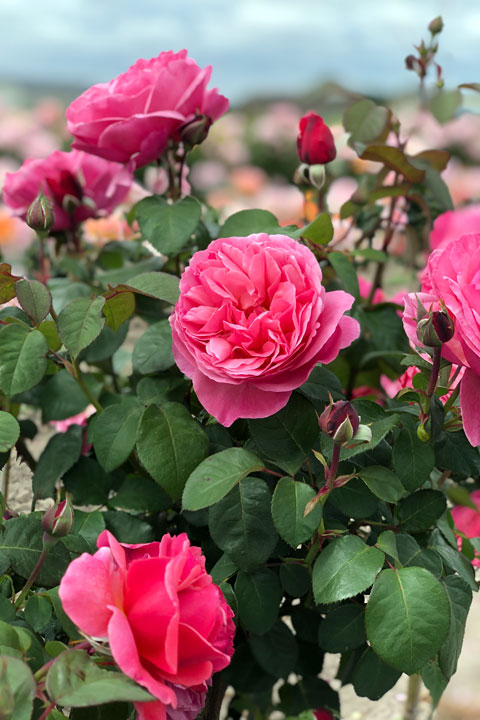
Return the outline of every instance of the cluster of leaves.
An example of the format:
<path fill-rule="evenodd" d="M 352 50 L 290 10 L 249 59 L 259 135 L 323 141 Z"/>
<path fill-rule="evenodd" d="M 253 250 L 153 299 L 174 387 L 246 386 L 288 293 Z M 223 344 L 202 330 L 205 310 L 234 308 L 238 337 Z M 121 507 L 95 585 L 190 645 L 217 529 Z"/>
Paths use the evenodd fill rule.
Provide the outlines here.
<path fill-rule="evenodd" d="M 373 262 L 378 282 L 387 257 L 390 222 L 382 219 L 380 200 L 390 201 L 390 221 L 397 198 L 403 197 L 412 218 L 422 214 L 422 225 L 452 203 L 440 175 L 449 157 L 437 150 L 411 157 L 385 140 L 399 129 L 389 110 L 364 99 L 345 114 L 345 126 L 359 157 L 382 163 L 378 175 L 361 178 L 360 190 L 342 211 L 363 231 L 362 242 L 351 252 L 331 252 L 332 224 L 326 211 L 304 228 L 279 228 L 276 218 L 264 210 L 238 212 L 219 227 L 210 211 L 189 197 L 172 204 L 157 196 L 143 200 L 134 209 L 142 236 L 124 243 L 113 242 L 87 256 L 59 254 L 51 260 L 56 275 L 48 282 L 13 276 L 8 265 L 0 265 L 0 302 L 17 298 L 19 306 L 0 310 L 0 465 L 8 468 L 13 447 L 31 468 L 33 509 L 37 500 L 69 494 L 76 509 L 73 530 L 52 548 L 23 606 L 15 607 L 15 598 L 31 574 L 42 552 L 41 512 L 4 517 L 0 542 L 0 696 L 9 717 L 59 720 L 68 706 L 72 720 L 94 717 L 86 707 L 95 706 L 98 720 L 129 718 L 133 701 L 149 700 L 148 693 L 106 665 L 100 651 L 91 656 L 70 644 L 82 640 L 62 609 L 56 589 L 69 562 L 83 552 L 94 552 L 97 535 L 106 527 L 122 542 L 141 543 L 184 531 L 205 553 L 209 570 L 236 614 L 235 657 L 223 675 L 235 691 L 229 714 L 236 719 L 245 709 L 258 718 L 277 708 L 290 717 L 321 706 L 339 715 L 339 694 L 320 677 L 325 652 L 342 654 L 337 678 L 362 696 L 378 700 L 403 674 L 421 673 L 436 703 L 457 665 L 472 592 L 477 590 L 471 560 L 480 541 L 465 542 L 460 553 L 446 499 L 449 492 L 468 505 L 464 483 L 480 477 L 480 457 L 457 425 L 452 433 L 455 404 L 447 412 L 434 396 L 424 442 L 418 438 L 419 409 L 431 366 L 411 353 L 395 305 L 361 300 L 356 271 Z M 318 366 L 284 409 L 269 418 L 237 422 L 227 430 L 204 412 L 187 380 L 174 365 L 168 316 L 178 296 L 178 274 L 194 250 L 205 247 L 211 238 L 281 231 L 309 245 L 323 267 L 327 289 L 341 287 L 356 297 L 352 312 L 362 325 L 362 338 L 327 368 Z M 378 387 L 381 372 L 397 377 L 411 363 L 422 369 L 417 389 L 381 405 L 369 399 L 355 399 L 354 406 L 373 434 L 369 444 L 341 450 L 339 473 L 352 479 L 326 494 L 308 515 L 304 510 L 325 482 L 324 466 L 332 461 L 332 441 L 320 432 L 317 417 L 330 398 L 341 399 L 363 384 Z M 26 447 L 42 423 L 68 419 L 91 404 L 97 409 L 85 428 L 75 425 L 52 436 L 37 461 Z M 373 233 L 386 221 L 383 252 L 371 248 Z M 147 240 L 162 256 L 145 258 L 141 241 Z M 395 184 L 384 184 L 390 170 L 395 171 Z M 277 695 L 271 689 L 280 678 L 284 681 Z"/>

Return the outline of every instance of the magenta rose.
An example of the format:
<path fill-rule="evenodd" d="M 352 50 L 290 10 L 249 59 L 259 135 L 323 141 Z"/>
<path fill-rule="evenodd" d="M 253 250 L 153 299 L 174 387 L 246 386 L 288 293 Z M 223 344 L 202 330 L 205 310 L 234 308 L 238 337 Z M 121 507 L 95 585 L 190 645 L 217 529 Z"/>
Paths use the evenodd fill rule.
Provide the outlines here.
<path fill-rule="evenodd" d="M 452 241 L 457 239 L 466 234 L 480 232 L 480 205 L 476 204 L 453 210 L 448 211 L 438 216 L 434 222 L 433 229 L 430 235 L 430 245 L 433 250 L 444 247 Z"/>
<path fill-rule="evenodd" d="M 473 503 L 476 507 L 476 509 L 464 506 L 456 506 L 451 511 L 452 517 L 456 528 L 468 538 L 475 538 L 480 537 L 480 490 L 475 490 L 470 496 Z M 480 567 L 480 559 L 477 552 L 472 562 L 475 566 Z M 459 550 L 461 550 L 463 541 L 461 537 L 457 536 Z"/>
<path fill-rule="evenodd" d="M 215 89 L 207 89 L 212 70 L 211 65 L 202 70 L 184 49 L 177 53 L 169 51 L 149 60 L 140 59 L 124 73 L 108 83 L 100 83 L 91 87 L 73 102 L 66 111 L 68 129 L 74 137 L 73 147 L 122 163 L 132 162 L 137 169 L 158 159 L 166 149 L 169 139 L 179 140 L 178 129 L 198 116 L 205 116 L 210 120 L 215 120 L 227 111 L 230 102 Z"/>
<path fill-rule="evenodd" d="M 109 214 L 120 203 L 124 200 L 131 187 L 133 180 L 131 172 L 122 165 L 99 158 L 77 150 L 69 152 L 56 151 L 44 159 L 28 159 L 16 173 L 7 173 L 3 190 L 3 201 L 15 214 L 25 219 L 29 207 L 41 190 L 51 200 L 55 216 L 54 231 L 72 229 L 85 219 Z"/>
<path fill-rule="evenodd" d="M 65 612 L 86 635 L 108 642 L 114 659 L 124 673 L 149 690 L 160 701 L 140 705 L 140 717 L 166 719 L 166 713 L 177 709 L 181 703 L 193 710 L 198 704 L 213 673 L 221 670 L 229 664 L 233 651 L 234 617 L 220 590 L 205 570 L 205 559 L 199 547 L 191 546 L 186 534 L 175 536 L 165 535 L 160 542 L 134 545 L 120 544 L 110 532 L 104 530 L 97 539 L 98 550 L 93 556 L 85 553 L 70 564 L 60 584 L 59 593 Z M 176 685 L 193 691 L 191 696 L 177 695 Z M 93 589 L 89 602 L 85 603 L 84 590 L 87 585 Z"/>
<path fill-rule="evenodd" d="M 359 337 L 359 322 L 343 314 L 352 307 L 354 297 L 342 291 L 326 292 L 322 284 L 322 272 L 313 254 L 307 247 L 284 235 L 268 235 L 263 233 L 242 237 L 221 238 L 212 242 L 207 249 L 194 254 L 180 281 L 180 297 L 170 318 L 173 336 L 173 353 L 180 370 L 193 380 L 193 385 L 202 406 L 223 425 L 229 426 L 238 418 L 262 418 L 272 415 L 286 405 L 293 390 L 305 382 L 316 363 L 331 363 L 342 349 Z"/>
<path fill-rule="evenodd" d="M 336 150 L 333 135 L 321 116 L 320 116 L 311 111 L 301 118 L 299 125 L 299 133 L 297 139 L 297 153 L 301 162 L 311 165 L 328 163 L 335 159 L 336 155 Z"/>

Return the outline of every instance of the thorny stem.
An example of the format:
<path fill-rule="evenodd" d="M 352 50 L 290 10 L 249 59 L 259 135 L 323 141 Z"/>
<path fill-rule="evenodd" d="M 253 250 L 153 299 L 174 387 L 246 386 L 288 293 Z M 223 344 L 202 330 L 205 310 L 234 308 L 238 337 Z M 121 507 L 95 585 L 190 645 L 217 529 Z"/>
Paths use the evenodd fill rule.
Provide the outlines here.
<path fill-rule="evenodd" d="M 16 599 L 14 605 L 15 608 L 19 608 L 31 587 L 41 570 L 46 559 L 49 550 L 51 546 L 44 546 L 42 550 L 39 558 L 26 583 L 18 597 Z"/>

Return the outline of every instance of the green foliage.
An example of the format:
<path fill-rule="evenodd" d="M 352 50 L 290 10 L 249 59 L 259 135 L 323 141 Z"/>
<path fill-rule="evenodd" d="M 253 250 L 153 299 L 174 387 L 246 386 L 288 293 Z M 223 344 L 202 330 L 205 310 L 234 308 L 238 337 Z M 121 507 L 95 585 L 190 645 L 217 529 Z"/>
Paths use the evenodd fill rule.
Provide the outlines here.
<path fill-rule="evenodd" d="M 58 317 L 58 333 L 61 340 L 65 346 L 72 354 L 75 358 L 86 347 L 92 343 L 99 334 L 105 323 L 105 318 L 102 314 L 102 310 L 105 303 L 105 298 L 98 297 L 94 299 L 86 298 L 80 298 L 73 300 L 65 306 Z"/>
<path fill-rule="evenodd" d="M 197 225 L 201 215 L 201 205 L 192 197 L 186 197 L 172 205 L 168 204 L 162 197 L 154 196 L 141 200 L 136 207 L 136 215 L 143 237 L 151 243 L 156 250 L 166 255 L 176 255 L 187 244 Z"/>
<path fill-rule="evenodd" d="M 314 532 L 319 526 L 322 516 L 322 506 L 319 502 L 312 511 L 305 516 L 305 510 L 307 503 L 315 497 L 315 491 L 308 485 L 302 482 L 296 481 L 289 477 L 284 477 L 277 483 L 272 500 L 272 515 L 276 530 L 283 539 L 294 548 L 311 538 Z"/>
<path fill-rule="evenodd" d="M 0 328 L 0 388 L 9 398 L 32 388 L 39 383 L 45 373 L 47 365 L 46 354 L 49 348 L 44 336 L 39 330 L 31 330 L 19 325 L 11 324 Z"/>

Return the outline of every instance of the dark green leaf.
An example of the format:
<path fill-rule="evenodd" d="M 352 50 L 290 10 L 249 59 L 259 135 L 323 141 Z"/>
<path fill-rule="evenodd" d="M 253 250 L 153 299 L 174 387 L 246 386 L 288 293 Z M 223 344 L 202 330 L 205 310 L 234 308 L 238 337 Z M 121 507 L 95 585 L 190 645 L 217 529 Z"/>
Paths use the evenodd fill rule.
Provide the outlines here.
<path fill-rule="evenodd" d="M 465 626 L 472 599 L 472 592 L 469 586 L 461 577 L 454 575 L 450 575 L 445 578 L 443 582 L 450 605 L 450 625 L 448 634 L 445 641 L 439 650 L 438 655 L 439 666 L 442 672 L 448 679 L 456 672 L 458 660 L 461 652 L 465 630 Z"/>
<path fill-rule="evenodd" d="M 115 511 L 107 511 L 102 513 L 107 529 L 111 531 L 118 541 L 124 543 L 147 543 L 155 540 L 155 534 L 150 524 L 136 516 L 125 512 Z"/>
<path fill-rule="evenodd" d="M 354 478 L 342 487 L 334 489 L 329 496 L 328 503 L 332 504 L 345 515 L 354 519 L 367 518 L 371 516 L 376 510 L 378 506 L 379 500 L 365 485 L 360 479 Z"/>
<path fill-rule="evenodd" d="M 282 596 L 282 592 L 278 578 L 272 570 L 266 568 L 252 573 L 239 572 L 235 584 L 235 594 L 237 598 L 239 619 L 248 631 L 260 635 L 271 629 L 276 621 Z"/>
<path fill-rule="evenodd" d="M 350 261 L 347 256 L 339 252 L 333 252 L 328 255 L 329 261 L 338 276 L 344 290 L 354 296 L 357 300 L 360 298 L 360 294 L 358 280 L 354 265 Z"/>
<path fill-rule="evenodd" d="M 372 700 L 378 700 L 389 690 L 393 687 L 401 676 L 401 672 L 392 668 L 381 660 L 371 648 L 367 648 L 356 665 L 353 674 L 353 684 L 356 694 L 361 697 L 366 697 Z"/>
<path fill-rule="evenodd" d="M 107 473 L 122 465 L 128 458 L 135 444 L 137 430 L 143 408 L 132 403 L 122 403 L 108 406 L 97 417 L 93 429 L 93 442 L 95 453 L 99 463 Z"/>
<path fill-rule="evenodd" d="M 40 391 L 40 399 L 42 410 L 42 420 L 44 423 L 54 420 L 61 420 L 69 418 L 82 412 L 87 406 L 89 401 L 85 394 L 73 377 L 66 369 L 62 369 L 42 384 Z"/>
<path fill-rule="evenodd" d="M 211 570 L 210 574 L 214 583 L 220 584 L 228 579 L 237 572 L 238 569 L 235 563 L 225 554 L 223 554 Z"/>
<path fill-rule="evenodd" d="M 76 463 L 80 456 L 82 448 L 84 429 L 78 425 L 72 425 L 64 433 L 58 433 L 51 438 L 39 459 L 33 477 L 33 491 L 35 496 L 39 498 L 53 497 L 56 482 Z"/>
<path fill-rule="evenodd" d="M 429 543 L 429 547 L 437 552 L 442 558 L 446 565 L 457 572 L 474 592 L 478 591 L 478 587 L 475 581 L 474 573 L 471 564 L 467 558 L 449 545 L 444 539 L 438 529 L 434 529 L 430 536 Z"/>
<path fill-rule="evenodd" d="M 278 482 L 273 495 L 272 504 L 272 515 L 275 526 L 281 537 L 290 545 L 295 548 L 300 544 L 310 539 L 322 520 L 322 506 L 319 502 L 313 510 L 304 518 L 304 512 L 307 503 L 315 497 L 316 493 L 309 485 L 295 480 L 289 477 L 284 477 Z"/>
<path fill-rule="evenodd" d="M 246 236 L 253 233 L 270 232 L 276 228 L 280 227 L 277 219 L 270 211 L 253 209 L 251 210 L 242 210 L 233 214 L 228 218 L 220 229 L 218 235 L 219 238 L 238 236 Z"/>
<path fill-rule="evenodd" d="M 445 591 L 440 583 L 433 575 L 423 568 L 417 567 L 408 567 L 397 570 L 384 570 L 376 580 L 367 605 L 366 614 L 367 637 L 373 649 L 383 661 L 397 669 L 408 674 L 419 672 L 426 662 L 434 656 L 446 638 L 450 622 L 450 610 Z"/>
<path fill-rule="evenodd" d="M 320 647 L 329 652 L 333 653 L 344 652 L 347 650 L 355 648 L 365 643 L 366 639 L 365 632 L 364 609 L 361 605 L 357 605 L 352 603 L 348 603 L 335 608 L 329 612 L 321 623 L 318 630 L 318 640 Z"/>
<path fill-rule="evenodd" d="M 26 391 L 38 384 L 44 375 L 47 365 L 46 355 L 48 351 L 47 341 L 41 332 L 37 330 L 29 331 L 22 326 L 11 324 L 2 327 L 0 331 L 0 389 L 9 397 Z"/>
<path fill-rule="evenodd" d="M 399 559 L 398 554 L 396 540 L 396 536 L 394 532 L 390 530 L 388 530 L 381 533 L 378 538 L 375 544 L 377 548 L 381 550 L 395 559 Z"/>
<path fill-rule="evenodd" d="M 401 565 L 405 567 L 412 566 L 423 567 L 432 573 L 435 577 L 440 578 L 443 572 L 443 564 L 440 556 L 433 550 L 426 548 L 421 548 L 413 537 L 409 535 L 398 533 L 395 537 L 398 554 L 398 559 Z"/>
<path fill-rule="evenodd" d="M 22 308 L 32 320 L 35 325 L 39 325 L 45 318 L 50 311 L 51 305 L 51 296 L 47 287 L 42 283 L 36 280 L 22 279 L 15 284 L 16 296 Z"/>
<path fill-rule="evenodd" d="M 151 243 L 155 249 L 167 256 L 175 256 L 186 245 L 194 231 L 201 216 L 201 206 L 195 198 L 188 196 L 173 204 L 169 204 L 165 199 L 157 196 L 142 199 L 136 206 L 136 215 L 143 237 Z"/>
<path fill-rule="evenodd" d="M 421 442 L 415 432 L 407 428 L 402 428 L 396 437 L 393 449 L 392 460 L 394 470 L 407 490 L 412 492 L 428 481 L 435 464 L 435 454 L 432 445 Z"/>
<path fill-rule="evenodd" d="M 110 360 L 114 354 L 124 341 L 128 331 L 128 324 L 124 324 L 120 329 L 114 330 L 110 327 L 104 326 L 97 338 L 91 344 L 82 355 L 82 359 L 85 359 L 87 363 L 96 364 Z"/>
<path fill-rule="evenodd" d="M 292 563 L 283 563 L 280 567 L 280 579 L 282 586 L 287 593 L 293 597 L 303 597 L 311 588 L 311 577 L 308 568 L 304 565 Z"/>
<path fill-rule="evenodd" d="M 441 516 L 446 507 L 446 503 L 445 496 L 441 492 L 433 490 L 420 490 L 407 497 L 399 503 L 398 510 L 398 518 L 402 531 L 415 533 L 427 530 L 434 525 L 436 520 Z"/>
<path fill-rule="evenodd" d="M 359 471 L 360 477 L 370 490 L 379 498 L 390 503 L 395 503 L 405 495 L 405 489 L 397 476 L 387 468 L 380 466 L 368 466 Z"/>
<path fill-rule="evenodd" d="M 132 476 L 126 479 L 120 487 L 116 495 L 109 500 L 109 505 L 121 509 L 136 511 L 148 511 L 153 513 L 168 509 L 171 504 L 171 500 L 161 487 L 148 477 Z"/>
<path fill-rule="evenodd" d="M 103 310 L 106 320 L 106 326 L 115 332 L 131 317 L 135 310 L 135 297 L 133 292 L 123 291 L 106 294 Z"/>
<path fill-rule="evenodd" d="M 0 452 L 5 452 L 15 445 L 20 435 L 20 427 L 18 422 L 14 416 L 9 413 L 4 411 L 0 411 Z"/>
<path fill-rule="evenodd" d="M 92 343 L 99 334 L 105 323 L 105 318 L 102 314 L 102 309 L 105 302 L 105 297 L 98 297 L 93 299 L 87 298 L 79 298 L 71 301 L 59 314 L 57 324 L 59 336 L 63 343 L 72 353 L 76 358 L 80 351 Z"/>
<path fill-rule="evenodd" d="M 131 278 L 125 286 L 126 289 L 131 289 L 138 294 L 140 294 L 157 299 L 162 300 L 170 304 L 175 305 L 179 296 L 179 280 L 176 276 L 161 272 L 146 272 Z"/>
<path fill-rule="evenodd" d="M 387 134 L 389 125 L 390 111 L 385 107 L 376 105 L 372 100 L 365 99 L 356 102 L 345 111 L 343 117 L 343 123 L 345 130 L 351 134 L 351 139 L 352 143 L 356 142 L 366 144 L 383 137 Z"/>
<path fill-rule="evenodd" d="M 253 655 L 260 666 L 267 672 L 275 676 L 276 678 L 281 677 L 285 678 L 294 670 L 298 655 L 298 648 L 295 637 L 285 623 L 281 620 L 277 620 L 272 629 L 261 635 L 250 635 L 249 644 Z"/>
<path fill-rule="evenodd" d="M 151 325 L 137 341 L 134 347 L 132 359 L 134 372 L 146 375 L 151 373 L 164 371 L 171 367 L 175 363 L 172 352 L 172 335 L 170 325 L 168 320 L 162 320 Z"/>
<path fill-rule="evenodd" d="M 52 604 L 47 598 L 39 595 L 32 595 L 27 601 L 25 608 L 25 618 L 31 627 L 38 632 L 44 628 L 50 620 L 52 615 Z"/>
<path fill-rule="evenodd" d="M 335 401 L 343 397 L 342 386 L 336 375 L 324 367 L 317 365 L 310 374 L 308 379 L 298 390 L 311 399 L 329 402 L 329 392 Z"/>
<path fill-rule="evenodd" d="M 18 658 L 7 655 L 0 655 L 0 697 L 3 705 L 0 709 L 5 720 L 30 720 L 32 713 L 36 687 L 36 682 L 29 667 L 23 661 Z"/>
<path fill-rule="evenodd" d="M 422 670 L 422 680 L 432 696 L 432 711 L 435 710 L 448 683 L 448 679 L 445 677 L 440 669 L 439 664 L 437 660 L 433 660 L 426 665 Z"/>
<path fill-rule="evenodd" d="M 109 474 L 105 472 L 95 458 L 81 456 L 72 468 L 64 475 L 63 480 L 64 486 L 72 495 L 72 502 L 76 505 L 91 505 L 93 504 L 102 505 L 106 504 L 112 487 L 113 479 Z"/>
<path fill-rule="evenodd" d="M 333 238 L 334 231 L 331 219 L 329 214 L 325 212 L 321 212 L 311 223 L 294 232 L 293 236 L 296 238 L 302 237 L 307 239 L 316 244 L 323 245 L 327 245 Z"/>

